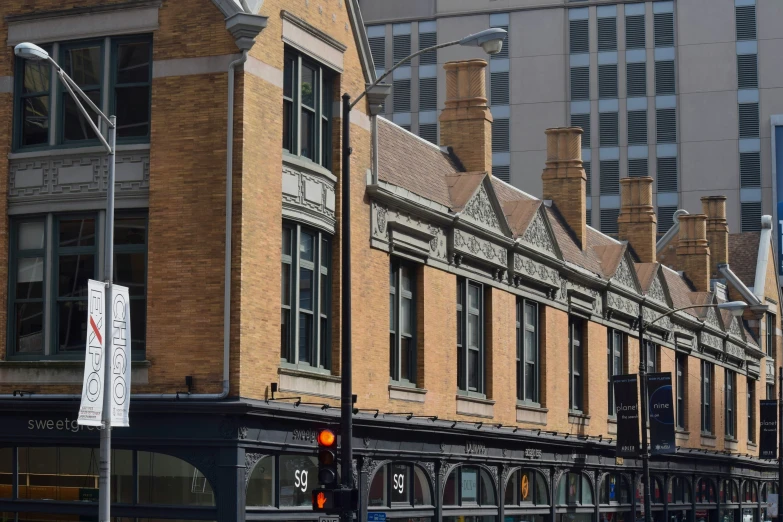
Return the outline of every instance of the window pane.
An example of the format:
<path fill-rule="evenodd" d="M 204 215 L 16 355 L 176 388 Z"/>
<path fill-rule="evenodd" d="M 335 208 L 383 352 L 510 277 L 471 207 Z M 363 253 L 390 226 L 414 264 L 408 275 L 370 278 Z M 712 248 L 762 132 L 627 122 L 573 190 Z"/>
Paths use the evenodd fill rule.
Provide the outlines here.
<path fill-rule="evenodd" d="M 407 338 L 401 338 L 401 363 L 400 361 L 401 368 L 401 372 L 400 379 L 412 380 L 411 370 L 410 372 L 412 352 L 411 347 L 411 340 Z"/>
<path fill-rule="evenodd" d="M 468 317 L 468 325 L 469 347 L 474 348 L 479 348 L 479 318 L 477 315 L 469 314 Z"/>
<path fill-rule="evenodd" d="M 286 263 L 281 263 L 281 304 L 285 306 L 290 306 L 290 275 L 291 269 L 290 265 Z"/>
<path fill-rule="evenodd" d="M 293 105 L 291 101 L 284 100 L 283 105 L 283 149 L 291 153 L 295 153 L 292 135 Z"/>
<path fill-rule="evenodd" d="M 301 156 L 314 160 L 315 158 L 315 130 L 316 126 L 314 113 L 304 108 L 301 110 L 301 130 L 300 134 L 301 146 Z"/>
<path fill-rule="evenodd" d="M 314 261 L 314 239 L 313 235 L 305 231 L 301 231 L 300 248 L 300 258 L 304 261 Z"/>
<path fill-rule="evenodd" d="M 256 507 L 274 507 L 274 457 L 265 457 L 258 462 L 252 470 L 251 474 L 248 480 L 246 499 L 246 505 Z"/>
<path fill-rule="evenodd" d="M 115 246 L 122 245 L 146 245 L 147 221 L 145 217 L 120 217 L 115 219 L 114 232 L 114 242 Z"/>
<path fill-rule="evenodd" d="M 388 466 L 384 466 L 377 471 L 372 480 L 369 490 L 368 501 L 368 505 L 372 507 L 383 506 L 387 506 L 386 493 L 387 495 L 386 479 L 388 471 Z"/>
<path fill-rule="evenodd" d="M 131 315 L 131 346 L 132 350 L 144 350 L 146 346 L 146 299 L 131 299 L 130 305 Z"/>
<path fill-rule="evenodd" d="M 291 256 L 292 248 L 291 242 L 292 236 L 292 229 L 284 225 L 282 233 L 282 256 Z"/>
<path fill-rule="evenodd" d="M 144 296 L 146 283 L 146 254 L 142 252 L 140 253 L 115 253 L 113 266 L 115 282 L 120 285 L 129 287 L 129 296 Z"/>
<path fill-rule="evenodd" d="M 313 339 L 313 316 L 306 313 L 299 313 L 299 361 L 311 363 L 310 353 Z"/>
<path fill-rule="evenodd" d="M 320 278 L 320 314 L 327 316 L 329 315 L 329 304 L 328 299 L 329 291 L 328 274 L 322 274 Z"/>
<path fill-rule="evenodd" d="M 91 246 L 95 245 L 95 222 L 93 218 L 86 218 L 84 219 L 76 219 L 60 220 L 59 225 L 59 246 L 62 248 L 66 247 Z"/>
<path fill-rule="evenodd" d="M 391 502 L 406 503 L 410 504 L 410 493 L 409 489 L 410 479 L 410 474 L 411 470 L 409 466 L 401 464 L 394 464 L 391 466 L 392 478 L 392 485 Z"/>
<path fill-rule="evenodd" d="M 530 400 L 535 400 L 534 387 L 535 381 L 534 370 L 534 366 L 530 364 L 525 364 L 525 399 Z"/>
<path fill-rule="evenodd" d="M 405 335 L 412 335 L 412 316 L 411 318 L 412 310 L 412 300 L 405 298 L 401 298 L 401 333 Z"/>
<path fill-rule="evenodd" d="M 211 485 L 203 474 L 192 465 L 178 458 L 163 454 L 138 451 L 138 484 L 139 502 L 143 504 L 154 504 L 204 506 L 215 506 L 215 501 Z"/>
<path fill-rule="evenodd" d="M 68 94 L 62 97 L 64 105 L 63 138 L 67 141 L 97 139 L 92 129 L 89 124 L 84 118 L 75 102 Z M 86 91 L 87 96 L 98 106 L 101 106 L 100 94 L 99 90 Z"/>
<path fill-rule="evenodd" d="M 475 350 L 469 350 L 468 373 L 468 385 L 470 389 L 477 390 L 479 385 L 479 352 Z"/>
<path fill-rule="evenodd" d="M 411 271 L 409 267 L 403 265 L 401 268 L 402 278 L 402 289 L 407 292 L 412 292 L 411 275 Z"/>
<path fill-rule="evenodd" d="M 58 324 L 59 330 L 58 334 L 59 348 L 60 351 L 83 351 L 86 345 L 87 317 L 87 300 L 71 301 L 59 303 L 57 308 L 58 312 Z"/>
<path fill-rule="evenodd" d="M 11 498 L 11 490 L 13 470 L 12 448 L 0 448 L 0 498 Z"/>
<path fill-rule="evenodd" d="M 303 64 L 301 70 L 302 70 L 301 93 L 301 101 L 303 105 L 313 109 L 315 108 L 315 88 L 317 77 L 317 73 L 314 69 Z"/>
<path fill-rule="evenodd" d="M 20 258 L 17 262 L 17 274 L 15 294 L 15 299 L 37 299 L 43 297 L 43 274 L 44 260 L 41 256 L 34 258 Z"/>
<path fill-rule="evenodd" d="M 149 135 L 150 113 L 150 86 L 137 86 L 135 87 L 124 87 L 116 89 L 115 113 L 117 118 L 117 136 L 121 138 L 124 137 L 144 137 Z"/>
<path fill-rule="evenodd" d="M 479 288 L 473 285 L 469 285 L 469 308 L 473 310 L 479 310 Z"/>
<path fill-rule="evenodd" d="M 19 223 L 18 230 L 18 249 L 23 250 L 44 249 L 45 224 L 39 221 L 37 222 L 27 222 Z"/>
<path fill-rule="evenodd" d="M 300 292 L 299 305 L 301 309 L 312 311 L 313 309 L 313 271 L 301 267 L 300 272 Z"/>
<path fill-rule="evenodd" d="M 67 49 L 65 53 L 64 68 L 67 73 L 79 86 L 97 85 L 101 84 L 101 46 L 93 46 L 79 48 Z"/>
<path fill-rule="evenodd" d="M 34 93 L 48 92 L 50 88 L 51 69 L 49 63 L 45 61 L 24 60 L 24 73 L 22 90 L 23 94 Z"/>
<path fill-rule="evenodd" d="M 49 96 L 39 96 L 37 97 L 27 97 L 22 100 L 22 132 L 21 145 L 28 145 L 47 144 L 49 140 Z"/>
<path fill-rule="evenodd" d="M 463 468 L 461 471 L 461 482 L 460 486 L 461 492 L 461 504 L 470 503 L 475 503 L 478 499 L 478 468 Z"/>
<path fill-rule="evenodd" d="M 536 363 L 536 339 L 535 332 L 529 331 L 525 331 L 525 361 L 529 363 Z"/>
<path fill-rule="evenodd" d="M 58 293 L 59 297 L 86 297 L 88 280 L 94 277 L 94 255 L 90 254 L 84 255 L 63 255 L 59 256 Z"/>
<path fill-rule="evenodd" d="M 125 43 L 118 45 L 117 54 L 117 84 L 134 83 L 144 83 L 149 82 L 150 74 L 150 46 L 149 42 L 136 42 L 132 43 Z"/>
<path fill-rule="evenodd" d="M 292 455 L 281 455 L 279 459 L 280 465 L 280 488 L 279 495 L 281 507 L 304 506 L 310 507 L 312 503 L 311 491 L 318 484 L 318 462 L 316 457 Z"/>
<path fill-rule="evenodd" d="M 44 318 L 43 311 L 43 302 L 35 303 L 18 303 L 15 305 L 16 329 L 16 353 L 21 354 L 43 354 L 43 322 Z"/>

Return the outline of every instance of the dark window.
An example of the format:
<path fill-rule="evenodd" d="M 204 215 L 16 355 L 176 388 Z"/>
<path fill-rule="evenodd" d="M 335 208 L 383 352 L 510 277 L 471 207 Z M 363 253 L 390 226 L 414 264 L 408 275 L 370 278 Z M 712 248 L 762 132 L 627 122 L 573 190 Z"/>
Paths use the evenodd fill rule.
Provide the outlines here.
<path fill-rule="evenodd" d="M 291 364 L 303 365 L 304 367 L 331 369 L 331 237 L 324 233 L 295 223 L 283 223 L 283 235 L 281 286 L 281 358 Z"/>
<path fill-rule="evenodd" d="M 659 355 L 659 346 L 649 341 L 644 341 L 645 347 L 645 354 L 646 368 L 648 373 L 657 373 L 659 365 L 658 361 Z"/>
<path fill-rule="evenodd" d="M 103 71 L 103 48 L 101 40 L 96 42 L 62 45 L 60 63 L 64 70 L 84 92 L 95 105 L 100 107 L 102 103 L 101 99 Z M 68 93 L 62 81 L 59 82 L 62 104 L 60 135 L 63 142 L 95 140 L 95 136 L 89 124 L 80 111 L 76 103 Z"/>
<path fill-rule="evenodd" d="M 761 202 L 741 202 L 740 206 L 741 214 L 741 232 L 752 232 L 759 231 L 761 227 L 761 219 L 762 211 Z"/>
<path fill-rule="evenodd" d="M 676 409 L 676 427 L 683 430 L 686 428 L 687 387 L 687 355 L 683 354 L 676 354 Z"/>
<path fill-rule="evenodd" d="M 11 281 L 10 290 L 12 303 L 11 308 L 12 320 L 9 325 L 13 342 L 12 353 L 19 355 L 44 355 L 44 340 L 45 274 L 46 242 L 45 238 L 46 222 L 41 219 L 30 219 L 16 222 L 12 228 L 11 239 L 11 259 L 15 269 L 11 271 Z"/>
<path fill-rule="evenodd" d="M 146 214 L 130 214 L 115 216 L 114 235 L 114 260 L 113 264 L 114 282 L 129 289 L 131 319 L 131 341 L 132 349 L 143 353 L 146 347 L 146 309 L 147 297 L 146 293 L 147 271 L 147 233 L 148 227 Z"/>
<path fill-rule="evenodd" d="M 510 89 L 509 72 L 505 71 L 499 72 L 490 72 L 490 103 L 492 106 L 503 105 L 509 105 L 510 101 Z"/>
<path fill-rule="evenodd" d="M 753 103 L 739 103 L 739 136 L 741 139 L 746 138 L 758 138 L 760 133 L 759 114 L 759 105 L 758 101 Z"/>
<path fill-rule="evenodd" d="M 615 417 L 616 411 L 615 397 L 613 386 L 613 376 L 623 374 L 624 362 L 624 334 L 618 330 L 608 330 L 607 360 L 608 364 L 608 414 Z"/>
<path fill-rule="evenodd" d="M 737 59 L 738 75 L 738 89 L 754 89 L 758 88 L 758 62 L 756 54 L 750 54 L 746 55 L 738 55 Z"/>
<path fill-rule="evenodd" d="M 396 260 L 391 263 L 390 270 L 390 376 L 393 380 L 409 382 L 415 382 L 416 368 L 416 302 L 415 297 L 416 277 L 416 266 Z"/>
<path fill-rule="evenodd" d="M 583 411 L 583 389 L 584 385 L 583 376 L 583 326 L 584 320 L 572 316 L 569 321 L 569 372 L 570 376 L 569 383 L 570 410 Z"/>
<path fill-rule="evenodd" d="M 675 476 L 670 480 L 668 493 L 669 499 L 669 503 L 686 504 L 691 504 L 691 486 L 690 481 L 688 478 L 681 476 Z"/>
<path fill-rule="evenodd" d="M 725 373 L 724 393 L 725 399 L 725 436 L 731 438 L 736 438 L 736 373 L 726 368 Z"/>
<path fill-rule="evenodd" d="M 676 109 L 672 108 L 666 108 L 662 109 L 656 109 L 656 121 L 657 139 L 658 143 L 676 143 L 677 139 L 676 113 Z"/>
<path fill-rule="evenodd" d="M 537 303 L 518 298 L 516 303 L 517 327 L 517 399 L 534 403 L 539 403 L 539 345 L 538 336 L 539 320 Z"/>
<path fill-rule="evenodd" d="M 496 118 L 492 123 L 492 152 L 508 152 L 510 149 L 510 120 L 506 118 Z"/>
<path fill-rule="evenodd" d="M 619 160 L 602 160 L 599 162 L 600 172 L 600 185 L 599 189 L 601 195 L 619 195 Z"/>
<path fill-rule="evenodd" d="M 117 119 L 117 138 L 147 138 L 150 134 L 151 77 L 152 63 L 151 45 L 149 41 L 127 40 L 116 40 L 112 42 L 115 65 L 113 72 L 114 97 L 112 107 Z"/>
<path fill-rule="evenodd" d="M 537 471 L 522 469 L 514 472 L 510 478 L 507 486 L 505 489 L 505 499 L 504 504 L 507 506 L 544 506 L 548 504 L 546 480 L 542 474 Z"/>
<path fill-rule="evenodd" d="M 327 168 L 331 168 L 331 116 L 332 96 L 331 92 L 332 76 L 330 71 L 316 62 L 287 48 L 284 61 L 283 112 L 283 149 L 290 153 L 313 161 Z"/>
<path fill-rule="evenodd" d="M 589 81 L 589 67 L 572 67 L 570 70 L 570 88 L 571 100 L 588 100 L 590 96 Z"/>
<path fill-rule="evenodd" d="M 629 158 L 628 163 L 628 177 L 643 177 L 648 176 L 648 158 Z M 660 223 L 660 216 L 659 221 Z"/>
<path fill-rule="evenodd" d="M 581 144 L 582 148 L 590 148 L 590 114 L 589 113 L 585 114 L 571 114 L 571 125 L 574 127 L 578 127 L 582 128 L 583 132 L 581 139 Z M 586 165 L 589 163 L 585 163 Z"/>
<path fill-rule="evenodd" d="M 97 252 L 96 229 L 96 220 L 94 216 L 78 217 L 62 217 L 57 219 L 56 227 L 55 246 L 57 252 L 56 261 L 56 296 L 55 315 L 57 327 L 57 352 L 61 353 L 66 352 L 81 351 L 85 349 L 87 326 L 86 322 L 87 312 L 87 287 L 89 279 L 95 279 L 97 275 L 96 266 Z"/>
<path fill-rule="evenodd" d="M 385 44 L 386 46 L 385 36 L 376 36 L 368 38 L 371 54 L 375 69 L 385 69 Z"/>
<path fill-rule="evenodd" d="M 484 393 L 484 312 L 483 285 L 460 277 L 457 287 L 458 293 L 457 299 L 458 329 L 457 339 L 458 355 L 458 385 L 461 390 L 471 392 Z"/>
<path fill-rule="evenodd" d="M 599 142 L 600 146 L 617 146 L 619 143 L 619 135 L 618 112 L 603 112 L 599 114 Z"/>
<path fill-rule="evenodd" d="M 747 380 L 747 407 L 746 405 L 747 413 L 747 434 L 749 442 L 755 442 L 756 440 L 755 416 L 756 394 L 756 381 L 749 378 Z M 750 500 L 747 497 L 746 500 Z"/>
<path fill-rule="evenodd" d="M 766 317 L 766 355 L 774 359 L 775 355 L 775 337 L 776 331 L 775 320 L 775 316 L 769 313 L 768 313 Z"/>
<path fill-rule="evenodd" d="M 617 234 L 619 229 L 618 220 L 620 209 L 616 208 L 611 208 L 609 209 L 600 209 L 600 231 L 605 234 Z"/>
<path fill-rule="evenodd" d="M 411 34 L 401 34 L 399 35 L 394 35 L 392 44 L 393 46 L 393 65 L 397 64 L 406 58 L 411 54 Z"/>
<path fill-rule="evenodd" d="M 437 45 L 437 32 L 427 32 L 425 33 L 419 33 L 419 50 L 426 49 Z M 419 55 L 419 65 L 437 65 L 437 50 L 431 50 Z"/>
<path fill-rule="evenodd" d="M 433 77 L 434 78 L 420 78 L 419 83 L 419 111 L 432 111 L 437 110 L 437 78 Z"/>
<path fill-rule="evenodd" d="M 406 113 L 411 111 L 411 79 L 400 79 L 398 80 L 393 80 L 393 113 Z"/>
<path fill-rule="evenodd" d="M 485 506 L 496 506 L 497 502 L 492 479 L 487 471 L 483 468 L 471 466 L 459 466 L 451 472 L 446 481 L 443 496 L 442 506 L 466 505 L 474 507 Z M 456 522 L 457 517 L 444 517 L 444 522 Z"/>
<path fill-rule="evenodd" d="M 674 61 L 655 61 L 655 87 L 656 95 L 671 95 L 675 94 L 675 72 Z"/>
<path fill-rule="evenodd" d="M 623 504 L 631 504 L 632 500 L 628 483 L 622 475 L 611 473 L 604 477 L 599 493 L 599 502 L 604 505 Z"/>
<path fill-rule="evenodd" d="M 654 16 L 654 43 L 655 47 L 674 47 L 674 22 L 673 13 L 656 13 Z"/>
<path fill-rule="evenodd" d="M 713 393 L 712 389 L 713 365 L 706 361 L 702 361 L 701 366 L 701 378 L 702 382 L 701 393 L 701 400 L 702 404 L 701 413 L 701 431 L 708 434 L 712 434 L 712 413 Z"/>
<path fill-rule="evenodd" d="M 19 93 L 16 110 L 18 114 L 17 119 L 18 132 L 17 147 L 23 147 L 41 145 L 47 145 L 49 141 L 51 87 L 51 68 L 49 62 L 17 59 L 16 64 L 17 75 L 15 92 Z M 47 46 L 47 52 L 52 51 Z"/>
<path fill-rule="evenodd" d="M 618 97 L 618 70 L 616 64 L 606 64 L 598 66 L 599 94 L 599 98 L 604 99 L 612 99 Z"/>

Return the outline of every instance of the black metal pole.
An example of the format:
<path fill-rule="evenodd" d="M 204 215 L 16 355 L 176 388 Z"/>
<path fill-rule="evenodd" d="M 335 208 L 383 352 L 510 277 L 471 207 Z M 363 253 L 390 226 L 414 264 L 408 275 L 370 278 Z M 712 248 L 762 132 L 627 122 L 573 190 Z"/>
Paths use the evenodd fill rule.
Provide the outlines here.
<path fill-rule="evenodd" d="M 647 391 L 647 377 L 646 352 L 643 338 L 645 329 L 643 315 L 643 308 L 640 304 L 639 321 L 639 359 L 640 402 L 642 419 L 641 430 L 641 454 L 643 469 L 643 497 L 644 518 L 645 522 L 652 522 L 651 513 L 651 494 L 650 483 L 649 460 L 648 427 L 649 423 L 648 414 Z"/>
<path fill-rule="evenodd" d="M 780 505 L 780 496 L 783 491 L 781 488 L 781 481 L 783 478 L 783 426 L 780 424 L 783 424 L 783 366 L 779 366 L 778 371 L 778 407 L 779 411 L 778 424 L 779 435 L 778 460 L 778 471 L 779 475 L 778 480 L 778 491 L 779 507 Z M 780 512 L 778 517 L 780 520 Z"/>
<path fill-rule="evenodd" d="M 342 343 L 341 356 L 341 443 L 340 449 L 341 463 L 341 484 L 343 488 L 353 489 L 352 450 L 352 359 L 351 336 L 351 269 L 350 174 L 350 156 L 352 151 L 350 145 L 350 95 L 346 93 L 342 97 L 342 176 L 340 181 L 342 186 L 341 223 L 341 259 L 342 263 L 341 286 L 342 305 L 341 322 Z M 353 510 L 347 509 L 342 512 L 341 517 L 344 522 L 353 520 Z"/>

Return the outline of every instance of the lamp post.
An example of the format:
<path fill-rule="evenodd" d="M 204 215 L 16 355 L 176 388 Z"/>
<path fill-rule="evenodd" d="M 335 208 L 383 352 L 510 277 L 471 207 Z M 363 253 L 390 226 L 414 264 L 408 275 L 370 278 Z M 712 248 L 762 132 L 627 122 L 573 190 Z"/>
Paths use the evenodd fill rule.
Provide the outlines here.
<path fill-rule="evenodd" d="M 732 301 L 723 303 L 698 305 L 693 305 L 675 309 L 663 314 L 646 324 L 644 320 L 643 305 L 640 305 L 638 321 L 639 327 L 639 360 L 640 401 L 642 420 L 641 455 L 643 468 L 643 492 L 644 518 L 645 522 L 652 522 L 651 513 L 651 497 L 650 484 L 648 431 L 649 425 L 647 387 L 647 368 L 646 351 L 644 341 L 644 334 L 648 327 L 660 320 L 679 311 L 696 308 L 716 308 L 722 310 L 728 310 L 735 316 L 741 316 L 748 305 L 742 301 Z"/>
<path fill-rule="evenodd" d="M 106 287 L 105 310 L 105 341 L 107 345 L 112 338 L 111 305 L 113 274 L 113 247 L 116 130 L 116 116 L 106 116 L 45 50 L 34 44 L 25 42 L 17 45 L 14 49 L 15 55 L 23 59 L 35 61 L 47 61 L 54 67 L 58 76 L 81 113 L 107 152 L 108 168 L 104 262 L 104 276 Z M 111 375 L 111 366 L 106 359 L 104 365 L 103 385 L 104 389 L 102 415 L 103 428 L 100 433 L 99 488 L 99 522 L 110 522 L 111 417 L 111 408 L 109 386 Z M 80 98 L 89 106 L 106 125 L 108 129 L 108 141 L 81 102 Z M 104 358 L 108 354 L 104 349 Z"/>
<path fill-rule="evenodd" d="M 388 88 L 381 93 L 375 93 L 376 87 L 396 69 L 413 58 L 424 53 L 455 45 L 472 46 L 480 46 L 487 54 L 496 54 L 501 51 L 506 31 L 500 28 L 491 28 L 465 37 L 465 38 L 436 45 L 417 51 L 400 61 L 368 87 L 351 102 L 350 94 L 344 93 L 342 97 L 342 159 L 341 194 L 342 200 L 341 231 L 342 251 L 341 255 L 342 281 L 342 303 L 341 326 L 342 330 L 341 371 L 342 375 L 341 386 L 341 482 L 343 488 L 354 489 L 352 466 L 352 423 L 353 405 L 352 382 L 351 306 L 351 261 L 350 180 L 350 156 L 352 152 L 350 145 L 350 112 L 364 96 L 378 94 L 372 101 L 371 112 L 376 116 L 385 96 L 389 94 Z M 344 510 L 341 516 L 344 522 L 352 519 L 352 510 Z"/>

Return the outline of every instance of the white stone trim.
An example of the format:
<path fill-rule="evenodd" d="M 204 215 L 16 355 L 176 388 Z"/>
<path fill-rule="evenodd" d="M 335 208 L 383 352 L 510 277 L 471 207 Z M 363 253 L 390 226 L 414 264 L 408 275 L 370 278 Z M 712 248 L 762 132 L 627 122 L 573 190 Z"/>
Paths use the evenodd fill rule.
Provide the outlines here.
<path fill-rule="evenodd" d="M 0 382 L 7 384 L 65 385 L 81 385 L 83 378 L 83 361 L 63 361 L 51 360 L 49 361 L 3 361 L 0 365 Z M 145 385 L 149 383 L 149 369 L 150 363 L 146 361 L 133 361 L 132 366 L 132 380 L 133 384 Z"/>
<path fill-rule="evenodd" d="M 226 73 L 231 62 L 238 59 L 241 55 L 239 54 L 229 54 L 216 56 L 162 60 L 153 61 L 153 68 L 152 75 L 153 79 L 158 78 L 203 74 Z"/>
<path fill-rule="evenodd" d="M 456 414 L 487 418 L 494 418 L 494 407 L 495 401 L 459 395 L 456 396 Z"/>
<path fill-rule="evenodd" d="M 268 64 L 249 55 L 244 65 L 244 71 L 281 89 L 283 88 L 284 71 Z"/>
<path fill-rule="evenodd" d="M 344 68 L 344 56 L 345 46 L 336 42 L 327 41 L 325 37 L 319 37 L 320 31 L 314 28 L 307 30 L 304 22 L 284 13 L 282 24 L 282 41 L 322 62 L 339 72 L 343 72 Z"/>
<path fill-rule="evenodd" d="M 279 391 L 284 392 L 300 393 L 307 395 L 336 399 L 340 399 L 340 378 L 336 376 L 324 375 L 296 370 L 290 370 L 281 368 L 278 370 L 279 376 Z"/>

